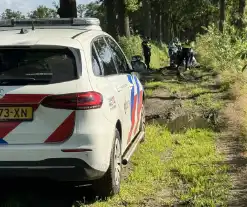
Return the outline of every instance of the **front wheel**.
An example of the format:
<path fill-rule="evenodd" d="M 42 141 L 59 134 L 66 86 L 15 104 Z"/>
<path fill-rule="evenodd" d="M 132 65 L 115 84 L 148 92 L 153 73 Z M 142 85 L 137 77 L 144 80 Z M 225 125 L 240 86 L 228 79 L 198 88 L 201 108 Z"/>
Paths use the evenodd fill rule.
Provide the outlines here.
<path fill-rule="evenodd" d="M 93 186 L 94 191 L 96 192 L 96 196 L 98 196 L 103 199 L 105 199 L 110 196 L 112 196 L 119 193 L 120 189 L 121 178 L 122 162 L 121 141 L 120 134 L 118 130 L 116 128 L 115 133 L 115 138 L 111 153 L 110 161 L 110 165 L 107 171 L 103 177 L 101 179 L 94 181 Z"/>

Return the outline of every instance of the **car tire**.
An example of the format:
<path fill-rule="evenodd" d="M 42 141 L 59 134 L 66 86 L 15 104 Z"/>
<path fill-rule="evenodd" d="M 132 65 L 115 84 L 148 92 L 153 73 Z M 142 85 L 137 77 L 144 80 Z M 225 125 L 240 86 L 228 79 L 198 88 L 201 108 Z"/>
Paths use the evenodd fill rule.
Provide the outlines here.
<path fill-rule="evenodd" d="M 120 191 L 121 176 L 122 164 L 121 140 L 119 131 L 116 128 L 115 133 L 115 135 L 113 147 L 112 146 L 110 161 L 110 165 L 107 171 L 103 177 L 98 180 L 94 181 L 93 186 L 93 188 L 95 192 L 97 197 L 104 200 L 119 193 Z"/>
<path fill-rule="evenodd" d="M 145 111 L 145 107 L 143 103 L 141 111 L 140 129 L 139 128 L 140 132 L 144 132 L 143 138 L 142 138 L 141 142 L 144 142 L 145 140 L 145 136 L 146 124 Z"/>

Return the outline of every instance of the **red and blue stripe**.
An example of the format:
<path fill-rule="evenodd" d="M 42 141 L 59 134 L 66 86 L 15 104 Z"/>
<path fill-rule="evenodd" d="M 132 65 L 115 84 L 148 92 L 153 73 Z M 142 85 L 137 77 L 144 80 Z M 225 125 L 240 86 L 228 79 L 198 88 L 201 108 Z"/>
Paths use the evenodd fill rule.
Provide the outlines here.
<path fill-rule="evenodd" d="M 142 105 L 142 101 L 143 91 L 139 89 L 142 87 L 139 84 L 139 83 L 138 79 L 134 76 L 134 80 L 133 80 L 131 75 L 128 75 L 128 80 L 131 84 L 135 84 L 137 88 L 137 93 L 135 96 L 135 87 L 132 87 L 131 92 L 131 97 L 130 101 L 131 109 L 131 115 L 130 120 L 131 118 L 131 127 L 128 135 L 128 139 L 127 143 L 130 143 L 131 139 L 131 137 L 133 134 L 133 132 L 136 133 L 138 124 L 140 119 L 140 114 Z M 134 119 L 136 119 L 136 109 L 137 111 L 137 120 Z M 137 124 L 136 122 L 137 121 Z"/>
<path fill-rule="evenodd" d="M 137 110 L 137 121 L 134 132 L 136 135 L 137 130 L 140 120 L 141 116 L 141 112 L 143 99 L 143 90 L 141 90 L 141 85 L 140 87 L 139 82 L 137 78 L 138 77 L 134 77 L 137 85 L 137 92 L 138 98 L 138 102 L 137 107 L 138 105 Z"/>

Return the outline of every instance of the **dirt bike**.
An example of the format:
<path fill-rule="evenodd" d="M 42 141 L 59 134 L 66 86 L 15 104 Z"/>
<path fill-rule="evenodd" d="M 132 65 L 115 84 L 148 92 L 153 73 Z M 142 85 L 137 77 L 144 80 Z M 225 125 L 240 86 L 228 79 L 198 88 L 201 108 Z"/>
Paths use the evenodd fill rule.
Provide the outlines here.
<path fill-rule="evenodd" d="M 192 48 L 191 48 L 189 52 L 190 53 L 186 55 L 190 56 L 187 58 L 189 58 L 188 67 L 190 68 L 194 68 L 192 67 L 196 68 L 201 66 L 200 65 L 196 60 L 195 57 L 195 53 Z M 181 49 L 179 53 L 178 54 L 178 58 L 177 56 L 178 62 L 181 61 L 182 50 Z M 179 66 L 185 67 L 186 65 L 185 58 L 182 63 L 177 63 L 181 65 Z"/>

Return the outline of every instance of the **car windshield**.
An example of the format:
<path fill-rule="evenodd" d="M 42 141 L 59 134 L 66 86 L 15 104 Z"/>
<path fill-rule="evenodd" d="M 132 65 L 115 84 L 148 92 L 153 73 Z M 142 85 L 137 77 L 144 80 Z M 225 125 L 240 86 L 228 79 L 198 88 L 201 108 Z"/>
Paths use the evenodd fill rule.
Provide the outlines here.
<path fill-rule="evenodd" d="M 76 64 L 75 58 L 72 52 L 68 49 L 29 49 L 15 48 L 13 49 L 0 49 L 0 84 L 9 84 L 13 85 L 32 84 L 58 83 L 72 80 L 76 79 L 77 75 Z"/>

